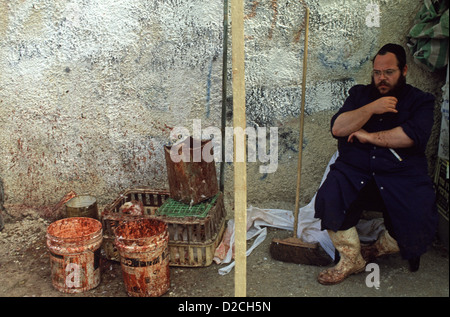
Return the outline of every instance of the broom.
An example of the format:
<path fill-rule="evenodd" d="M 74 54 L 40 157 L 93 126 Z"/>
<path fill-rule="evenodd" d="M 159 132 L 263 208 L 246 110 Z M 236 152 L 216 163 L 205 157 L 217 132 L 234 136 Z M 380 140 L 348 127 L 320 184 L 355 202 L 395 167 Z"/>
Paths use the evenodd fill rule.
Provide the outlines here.
<path fill-rule="evenodd" d="M 280 261 L 301 264 L 315 265 L 324 266 L 330 264 L 332 260 L 320 246 L 318 243 L 306 243 L 297 237 L 299 205 L 301 175 L 303 135 L 305 99 L 306 81 L 307 59 L 309 20 L 309 8 L 306 8 L 305 23 L 305 38 L 303 64 L 302 97 L 301 102 L 300 125 L 299 154 L 297 168 L 297 182 L 296 197 L 294 215 L 294 232 L 293 236 L 286 239 L 273 239 L 270 248 L 270 253 L 272 258 Z"/>

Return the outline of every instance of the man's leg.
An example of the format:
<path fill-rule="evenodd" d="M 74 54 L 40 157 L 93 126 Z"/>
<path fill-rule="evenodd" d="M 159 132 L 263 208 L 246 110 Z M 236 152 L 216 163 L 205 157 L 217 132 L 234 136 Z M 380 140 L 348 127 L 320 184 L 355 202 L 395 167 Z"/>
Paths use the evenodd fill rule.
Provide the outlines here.
<path fill-rule="evenodd" d="M 391 220 L 384 203 L 380 193 L 374 181 L 371 185 L 370 197 L 366 197 L 368 200 L 370 205 L 365 207 L 377 211 L 383 212 L 384 223 L 386 230 L 382 231 L 379 236 L 376 242 L 368 246 L 363 246 L 361 251 L 364 258 L 367 262 L 371 262 L 377 257 L 384 255 L 395 253 L 399 252 L 399 248 L 397 243 L 393 236 L 395 236 L 392 226 Z"/>
<path fill-rule="evenodd" d="M 319 283 L 326 285 L 333 285 L 341 282 L 350 275 L 362 272 L 365 268 L 366 263 L 361 254 L 361 248 L 358 234 L 355 227 L 359 220 L 366 204 L 368 195 L 370 196 L 371 186 L 367 185 L 360 192 L 357 199 L 351 204 L 350 208 L 346 211 L 345 218 L 339 230 L 335 232 L 332 230 L 327 230 L 331 240 L 336 249 L 339 253 L 340 259 L 336 266 L 323 271 L 319 274 L 318 279 Z"/>
<path fill-rule="evenodd" d="M 378 257 L 385 254 L 390 254 L 399 252 L 400 250 L 396 241 L 395 233 L 392 227 L 392 223 L 389 215 L 385 209 L 383 213 L 385 226 L 387 231 L 384 237 L 380 236 L 379 240 L 374 244 L 378 244 L 377 248 L 380 250 Z M 409 267 L 410 272 L 415 272 L 419 269 L 420 263 L 420 256 L 414 258 L 408 259 Z"/>

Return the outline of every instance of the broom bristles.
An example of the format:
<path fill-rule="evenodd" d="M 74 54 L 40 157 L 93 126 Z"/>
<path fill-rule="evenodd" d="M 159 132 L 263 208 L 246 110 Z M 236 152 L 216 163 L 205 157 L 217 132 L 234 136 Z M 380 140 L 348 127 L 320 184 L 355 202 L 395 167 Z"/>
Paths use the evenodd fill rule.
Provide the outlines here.
<path fill-rule="evenodd" d="M 314 244 L 307 243 L 295 238 L 289 238 L 284 240 L 276 239 L 273 240 L 270 246 L 270 253 L 273 259 L 284 262 L 309 265 L 322 266 L 326 266 L 332 263 L 331 257 L 322 249 L 318 243 Z"/>

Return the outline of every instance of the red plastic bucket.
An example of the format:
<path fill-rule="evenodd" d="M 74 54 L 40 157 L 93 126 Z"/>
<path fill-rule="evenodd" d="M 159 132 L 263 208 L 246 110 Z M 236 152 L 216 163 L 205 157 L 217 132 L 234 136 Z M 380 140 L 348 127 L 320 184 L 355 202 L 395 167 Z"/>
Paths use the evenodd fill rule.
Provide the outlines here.
<path fill-rule="evenodd" d="M 84 217 L 73 217 L 59 220 L 50 224 L 47 230 L 47 246 L 50 253 L 51 273 L 53 286 L 59 291 L 67 293 L 77 293 L 89 290 L 96 287 L 100 282 L 100 248 L 103 239 L 101 223 L 96 219 Z"/>
<path fill-rule="evenodd" d="M 128 295 L 135 297 L 157 297 L 162 295 L 167 292 L 170 286 L 169 254 L 168 249 L 169 236 L 166 223 L 162 221 L 154 219 L 140 219 L 124 223 L 117 227 L 115 231 L 115 244 L 119 252 L 124 282 Z"/>

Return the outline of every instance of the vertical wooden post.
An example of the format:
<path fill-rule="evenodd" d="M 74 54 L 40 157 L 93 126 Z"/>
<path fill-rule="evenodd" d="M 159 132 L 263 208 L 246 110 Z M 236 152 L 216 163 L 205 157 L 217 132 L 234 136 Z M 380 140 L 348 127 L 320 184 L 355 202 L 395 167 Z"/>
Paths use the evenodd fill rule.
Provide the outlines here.
<path fill-rule="evenodd" d="M 306 90 L 307 59 L 308 53 L 309 22 L 309 9 L 307 6 L 305 14 L 305 30 L 304 49 L 303 60 L 302 83 L 302 89 L 301 102 L 300 117 L 299 126 L 300 130 L 299 143 L 299 149 L 297 169 L 297 184 L 295 205 L 294 214 L 294 226 L 293 237 L 297 239 L 298 231 L 298 218 L 299 208 L 300 192 L 301 180 L 302 158 L 304 127 L 305 98 Z"/>
<path fill-rule="evenodd" d="M 229 0 L 224 0 L 223 13 L 223 51 L 222 58 L 223 56 L 222 67 L 222 104 L 221 127 L 221 143 L 222 145 L 221 152 L 220 173 L 219 188 L 222 193 L 224 193 L 225 171 L 225 140 L 226 118 L 227 92 L 228 56 L 228 37 L 229 5 Z"/>
<path fill-rule="evenodd" d="M 232 54 L 233 114 L 234 136 L 234 178 L 235 220 L 235 297 L 246 297 L 246 236 L 247 230 L 246 225 L 247 219 L 247 186 L 246 163 L 246 151 L 245 132 L 246 124 L 245 101 L 245 77 L 244 56 L 244 4 L 243 0 L 232 0 L 231 5 L 231 17 L 232 25 L 231 29 L 232 43 Z"/>

